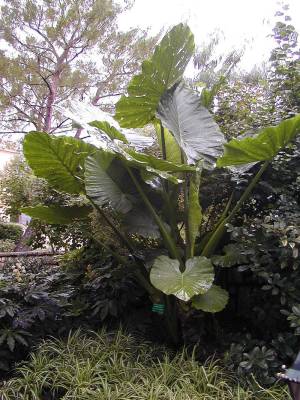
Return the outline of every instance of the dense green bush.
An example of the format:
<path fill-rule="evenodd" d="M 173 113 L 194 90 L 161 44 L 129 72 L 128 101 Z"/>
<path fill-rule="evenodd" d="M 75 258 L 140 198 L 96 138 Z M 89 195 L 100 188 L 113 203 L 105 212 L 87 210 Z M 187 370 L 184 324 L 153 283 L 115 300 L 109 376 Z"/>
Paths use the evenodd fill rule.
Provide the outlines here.
<path fill-rule="evenodd" d="M 17 242 L 21 237 L 23 233 L 23 229 L 19 225 L 10 223 L 1 223 L 0 221 L 0 240 L 11 240 L 15 242 Z"/>
<path fill-rule="evenodd" d="M 15 246 L 15 242 L 13 240 L 7 239 L 3 239 L 5 240 L 0 240 L 0 252 L 9 252 L 14 250 Z"/>
<path fill-rule="evenodd" d="M 243 388 L 230 372 L 223 370 L 215 361 L 207 361 L 204 365 L 200 365 L 195 359 L 193 355 L 189 355 L 185 350 L 175 354 L 170 353 L 163 348 L 141 341 L 135 337 L 125 335 L 121 332 L 114 334 L 104 332 L 84 334 L 78 331 L 68 336 L 66 341 L 56 340 L 46 341 L 30 356 L 30 360 L 17 368 L 15 377 L 4 384 L 0 391 L 3 400 L 38 400 L 43 398 L 51 400 L 64 399 L 88 400 L 99 399 L 122 400 L 190 400 L 267 400 L 271 399 L 284 400 L 289 398 L 287 390 L 281 387 L 276 387 L 266 390 L 254 383 L 250 386 Z"/>
<path fill-rule="evenodd" d="M 125 276 L 120 277 L 120 267 L 102 250 L 97 247 L 90 246 L 88 250 L 82 249 L 66 256 L 61 260 L 62 266 L 45 265 L 43 259 L 38 260 L 29 258 L 6 266 L 0 273 L 0 371 L 9 373 L 15 361 L 25 358 L 32 345 L 48 335 L 66 335 L 70 329 L 82 326 L 93 328 L 101 326 L 104 322 L 118 325 L 121 320 L 132 313 L 143 293 L 135 284 L 130 273 Z"/>

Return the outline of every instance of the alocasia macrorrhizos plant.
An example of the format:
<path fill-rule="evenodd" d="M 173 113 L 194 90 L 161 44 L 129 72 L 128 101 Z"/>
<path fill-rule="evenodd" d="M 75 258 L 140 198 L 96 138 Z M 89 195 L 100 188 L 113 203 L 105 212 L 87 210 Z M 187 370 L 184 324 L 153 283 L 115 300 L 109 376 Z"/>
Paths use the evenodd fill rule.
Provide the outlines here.
<path fill-rule="evenodd" d="M 228 300 L 228 293 L 214 283 L 215 278 L 213 256 L 226 229 L 226 224 L 232 220 L 275 155 L 294 139 L 300 128 L 300 115 L 282 122 L 277 127 L 268 127 L 253 137 L 240 140 L 235 139 L 226 144 L 224 137 L 209 111 L 202 105 L 200 99 L 184 82 L 182 76 L 194 50 L 193 35 L 187 26 L 179 24 L 167 33 L 155 50 L 151 59 L 143 62 L 141 73 L 133 78 L 128 87 L 128 95 L 121 97 L 116 106 L 115 119 L 122 128 L 137 128 L 152 123 L 155 127 L 162 154 L 161 158 L 138 152 L 131 146 L 123 130 L 105 121 L 92 121 L 91 125 L 106 135 L 106 144 L 100 148 L 71 137 L 54 137 L 42 132 L 30 132 L 24 139 L 24 153 L 29 165 L 37 176 L 44 178 L 57 190 L 73 194 L 84 194 L 91 204 L 66 210 L 43 206 L 23 209 L 27 214 L 43 219 L 50 223 L 67 223 L 75 218 L 86 217 L 92 205 L 110 226 L 128 251 L 127 256 L 110 250 L 120 263 L 133 267 L 137 279 L 149 293 L 153 302 L 167 305 L 165 313 L 170 333 L 176 342 L 176 311 L 183 301 L 196 309 L 214 313 L 223 310 Z M 203 241 L 199 236 L 202 219 L 202 213 L 199 195 L 201 184 L 201 171 L 221 167 L 249 164 L 264 162 L 235 206 L 228 204 L 213 231 Z M 150 262 L 151 268 L 149 273 L 149 260 L 142 257 L 133 245 L 132 234 L 160 240 L 164 249 Z"/>

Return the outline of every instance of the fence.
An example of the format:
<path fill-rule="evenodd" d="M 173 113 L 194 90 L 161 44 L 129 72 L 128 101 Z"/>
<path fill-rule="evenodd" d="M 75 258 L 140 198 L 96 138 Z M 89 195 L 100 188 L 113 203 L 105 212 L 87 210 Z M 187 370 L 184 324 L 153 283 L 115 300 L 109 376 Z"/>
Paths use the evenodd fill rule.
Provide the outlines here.
<path fill-rule="evenodd" d="M 42 258 L 45 265 L 58 265 L 57 256 L 63 253 L 53 253 L 49 251 L 45 250 L 44 251 L 38 250 L 40 251 L 35 251 L 13 252 L 0 252 L 0 269 L 8 262 L 13 262 L 21 259 L 32 258 Z"/>

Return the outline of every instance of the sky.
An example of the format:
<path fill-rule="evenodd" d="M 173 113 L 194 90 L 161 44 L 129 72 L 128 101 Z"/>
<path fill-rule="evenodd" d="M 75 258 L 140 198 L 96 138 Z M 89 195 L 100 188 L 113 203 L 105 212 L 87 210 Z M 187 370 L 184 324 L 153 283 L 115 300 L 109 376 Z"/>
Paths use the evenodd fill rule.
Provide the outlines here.
<path fill-rule="evenodd" d="M 181 22 L 187 22 L 195 36 L 196 44 L 200 45 L 203 41 L 207 40 L 209 34 L 217 30 L 223 33 L 224 39 L 221 44 L 223 51 L 245 47 L 245 53 L 239 68 L 250 70 L 256 65 L 269 58 L 271 48 L 275 44 L 269 36 L 276 21 L 274 14 L 279 8 L 277 0 L 135 0 L 134 7 L 120 18 L 120 25 L 122 29 L 138 26 L 142 28 L 149 27 L 152 34 L 156 34 L 163 28 L 167 28 Z M 292 23 L 300 33 L 300 0 L 287 0 L 290 6 L 288 13 L 292 18 Z"/>

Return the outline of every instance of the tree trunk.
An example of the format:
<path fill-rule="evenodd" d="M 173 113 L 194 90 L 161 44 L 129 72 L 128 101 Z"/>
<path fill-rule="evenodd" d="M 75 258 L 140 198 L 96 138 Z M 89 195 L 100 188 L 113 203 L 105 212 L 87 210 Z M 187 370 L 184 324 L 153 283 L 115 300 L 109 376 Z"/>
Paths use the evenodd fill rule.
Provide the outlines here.
<path fill-rule="evenodd" d="M 46 112 L 43 130 L 46 132 L 50 132 L 51 128 L 52 119 L 53 113 L 53 106 L 56 98 L 59 79 L 59 75 L 60 75 L 59 71 L 58 71 L 54 73 L 53 78 L 51 82 L 48 86 L 49 90 L 49 94 L 47 99 Z"/>

